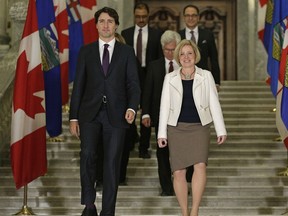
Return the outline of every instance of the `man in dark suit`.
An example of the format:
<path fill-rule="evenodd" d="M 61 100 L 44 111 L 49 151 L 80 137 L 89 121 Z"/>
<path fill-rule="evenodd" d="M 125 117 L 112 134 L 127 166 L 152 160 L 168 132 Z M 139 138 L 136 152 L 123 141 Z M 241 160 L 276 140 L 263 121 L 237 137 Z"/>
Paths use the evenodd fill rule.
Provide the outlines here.
<path fill-rule="evenodd" d="M 182 39 L 194 40 L 198 47 L 201 55 L 201 59 L 197 65 L 199 67 L 211 71 L 215 81 L 218 92 L 220 89 L 220 70 L 218 60 L 218 52 L 216 47 L 215 40 L 214 36 L 212 32 L 208 30 L 199 28 L 198 26 L 199 18 L 199 8 L 194 5 L 186 5 L 183 10 L 184 21 L 186 26 L 186 28 L 179 31 Z M 210 68 L 209 66 L 210 63 Z"/>
<path fill-rule="evenodd" d="M 96 197 L 95 184 L 96 172 L 95 155 L 98 154 L 98 142 L 103 141 L 103 183 L 102 206 L 100 216 L 114 216 L 119 177 L 120 164 L 124 143 L 124 138 L 126 129 L 134 120 L 137 108 L 140 101 L 140 88 L 137 71 L 137 64 L 134 51 L 131 47 L 115 41 L 115 32 L 119 24 L 119 18 L 117 13 L 113 8 L 104 7 L 95 13 L 95 20 L 99 35 L 99 40 L 81 48 L 78 58 L 76 75 L 71 98 L 70 111 L 70 133 L 81 139 L 80 166 L 81 190 L 81 204 L 86 205 L 81 215 L 88 216 L 97 216 L 97 211 L 94 204 Z"/>
<path fill-rule="evenodd" d="M 135 26 L 129 28 L 122 31 L 121 34 L 124 38 L 127 44 L 134 48 L 138 60 L 139 66 L 139 75 L 141 90 L 143 91 L 145 84 L 145 80 L 147 71 L 146 68 L 149 63 L 150 62 L 157 59 L 162 56 L 162 52 L 160 43 L 160 39 L 162 32 L 158 30 L 150 28 L 148 25 L 149 17 L 149 8 L 147 4 L 141 2 L 136 4 L 134 8 L 134 12 Z M 147 128 L 140 124 L 139 158 L 150 158 L 151 156 L 148 151 L 150 144 L 151 129 Z M 138 35 L 141 31 L 141 45 L 137 47 Z M 135 133 L 137 127 L 132 125 L 129 133 Z M 142 108 L 143 103 L 140 101 L 140 105 Z"/>
<path fill-rule="evenodd" d="M 161 43 L 164 57 L 149 63 L 147 73 L 143 95 L 142 115 L 142 124 L 146 127 L 155 126 L 156 139 L 158 132 L 159 115 L 160 109 L 160 104 L 162 89 L 164 78 L 167 73 L 171 72 L 179 67 L 174 59 L 173 54 L 177 44 L 180 42 L 181 38 L 179 34 L 176 31 L 166 30 L 161 37 Z M 171 178 L 171 170 L 169 160 L 169 151 L 168 146 L 160 149 L 157 144 L 157 150 L 158 174 L 161 187 L 162 190 L 160 196 L 171 196 L 174 194 L 173 185 Z"/>

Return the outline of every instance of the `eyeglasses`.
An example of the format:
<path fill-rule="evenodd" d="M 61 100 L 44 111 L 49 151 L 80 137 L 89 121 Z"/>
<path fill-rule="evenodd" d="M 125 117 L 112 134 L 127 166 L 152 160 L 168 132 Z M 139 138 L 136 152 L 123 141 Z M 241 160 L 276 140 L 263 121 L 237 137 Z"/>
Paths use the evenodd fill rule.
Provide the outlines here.
<path fill-rule="evenodd" d="M 187 18 L 196 18 L 200 15 L 196 14 L 184 14 L 184 17 Z"/>
<path fill-rule="evenodd" d="M 166 49 L 165 47 L 164 51 L 169 52 L 174 52 L 176 50 L 174 49 Z"/>

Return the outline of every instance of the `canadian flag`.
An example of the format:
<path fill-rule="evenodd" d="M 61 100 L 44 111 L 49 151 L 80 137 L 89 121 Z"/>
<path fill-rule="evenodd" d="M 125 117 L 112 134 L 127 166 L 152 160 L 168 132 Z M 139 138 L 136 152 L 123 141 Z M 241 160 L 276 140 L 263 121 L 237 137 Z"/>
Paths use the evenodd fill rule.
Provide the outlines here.
<path fill-rule="evenodd" d="M 266 11 L 268 0 L 259 0 L 258 3 L 258 35 L 259 39 L 263 42 L 264 35 L 265 21 Z"/>
<path fill-rule="evenodd" d="M 36 0 L 30 0 L 27 13 L 27 17 L 20 45 L 15 78 L 12 112 L 11 135 L 10 153 L 12 170 L 14 177 L 15 184 L 17 189 L 26 185 L 38 177 L 44 175 L 47 171 L 46 144 L 45 99 L 43 73 L 41 63 L 41 57 L 40 40 L 38 28 L 38 23 L 36 7 Z"/>
<path fill-rule="evenodd" d="M 98 38 L 98 31 L 97 31 L 95 22 L 94 15 L 97 9 L 97 4 L 96 0 L 80 0 L 81 10 L 80 9 L 82 23 L 82 27 L 84 40 L 84 44 L 87 44 L 96 41 Z"/>

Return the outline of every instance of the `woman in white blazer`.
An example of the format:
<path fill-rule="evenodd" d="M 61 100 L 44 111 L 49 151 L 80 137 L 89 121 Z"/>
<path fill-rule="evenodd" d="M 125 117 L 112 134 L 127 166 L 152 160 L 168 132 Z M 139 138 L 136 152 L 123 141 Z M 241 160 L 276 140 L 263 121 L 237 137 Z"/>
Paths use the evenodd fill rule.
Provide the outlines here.
<path fill-rule="evenodd" d="M 170 163 L 173 174 L 173 184 L 176 196 L 182 211 L 182 216 L 198 216 L 199 207 L 206 184 L 206 168 L 208 160 L 208 156 L 210 139 L 210 126 L 213 121 L 217 136 L 217 142 L 219 145 L 225 142 L 227 135 L 217 91 L 215 83 L 211 72 L 197 67 L 196 64 L 200 59 L 200 54 L 196 44 L 189 40 L 182 40 L 177 46 L 174 53 L 174 57 L 180 66 L 180 68 L 166 75 L 163 85 L 160 109 L 158 137 L 158 144 L 160 148 L 169 145 Z M 193 165 L 194 169 L 191 183 L 192 193 L 192 208 L 189 215 L 188 204 L 188 189 L 186 179 L 186 169 Z"/>

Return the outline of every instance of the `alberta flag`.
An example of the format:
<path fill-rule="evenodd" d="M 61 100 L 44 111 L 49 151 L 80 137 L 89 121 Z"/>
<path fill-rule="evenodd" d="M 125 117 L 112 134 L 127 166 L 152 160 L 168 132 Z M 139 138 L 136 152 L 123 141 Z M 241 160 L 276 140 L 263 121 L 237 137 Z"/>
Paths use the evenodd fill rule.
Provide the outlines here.
<path fill-rule="evenodd" d="M 277 128 L 282 139 L 287 149 L 288 149 L 288 82 L 288 57 L 287 59 L 288 51 L 288 5 L 287 0 L 264 0 L 267 7 L 266 12 L 265 26 L 264 33 L 264 45 L 266 49 L 268 56 L 268 61 L 267 70 L 270 77 L 270 86 L 272 94 L 276 97 L 276 122 Z"/>
<path fill-rule="evenodd" d="M 284 36 L 282 48 L 282 51 L 280 59 L 280 67 L 279 74 L 278 89 L 276 99 L 276 124 L 280 135 L 287 149 L 288 149 L 288 16 L 287 16 L 284 22 L 286 25 L 284 29 Z"/>

